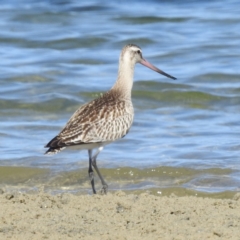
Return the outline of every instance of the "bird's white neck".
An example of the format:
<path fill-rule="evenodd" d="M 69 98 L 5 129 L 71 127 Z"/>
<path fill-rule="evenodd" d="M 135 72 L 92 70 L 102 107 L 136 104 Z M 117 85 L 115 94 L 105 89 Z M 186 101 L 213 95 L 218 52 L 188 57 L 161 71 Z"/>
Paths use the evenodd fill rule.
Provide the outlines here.
<path fill-rule="evenodd" d="M 132 61 L 127 61 L 127 59 L 124 59 L 124 60 L 120 57 L 119 65 L 118 76 L 117 80 L 114 85 L 112 89 L 117 90 L 122 95 L 126 98 L 131 98 L 131 93 L 133 84 L 133 80 L 135 63 L 130 62 Z"/>

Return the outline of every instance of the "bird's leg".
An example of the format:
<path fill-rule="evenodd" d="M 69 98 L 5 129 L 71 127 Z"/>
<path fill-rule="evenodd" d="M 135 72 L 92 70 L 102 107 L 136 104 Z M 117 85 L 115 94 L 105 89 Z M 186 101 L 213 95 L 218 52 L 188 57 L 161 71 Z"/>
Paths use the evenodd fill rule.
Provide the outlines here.
<path fill-rule="evenodd" d="M 92 187 L 93 193 L 96 194 L 96 192 L 94 184 L 94 172 L 92 168 L 92 150 L 88 150 L 89 158 L 89 167 L 88 171 L 90 180 Z"/>
<path fill-rule="evenodd" d="M 98 155 L 103 149 L 103 147 L 99 147 L 99 148 L 95 154 L 92 158 L 92 165 L 96 171 L 100 179 L 102 184 L 102 188 L 101 192 L 105 194 L 107 193 L 108 186 L 104 180 L 97 166 L 96 159 Z"/>

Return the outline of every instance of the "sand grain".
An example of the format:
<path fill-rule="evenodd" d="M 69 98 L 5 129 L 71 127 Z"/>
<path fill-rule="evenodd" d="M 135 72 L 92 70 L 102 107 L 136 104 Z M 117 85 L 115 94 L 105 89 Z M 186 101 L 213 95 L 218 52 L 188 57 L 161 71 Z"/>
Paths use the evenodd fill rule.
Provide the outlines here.
<path fill-rule="evenodd" d="M 89 195 L 78 195 L 67 194 L 52 195 L 42 192 L 35 194 L 15 194 L 1 192 L 0 197 L 1 210 L 0 213 L 0 239 L 19 239 L 17 240 L 47 239 L 153 239 L 240 239 L 240 195 L 237 194 L 234 199 L 215 199 L 195 197 L 166 197 L 156 196 L 145 193 L 139 195 L 129 194 L 122 192 L 110 193 L 104 196 L 100 195 L 91 196 Z"/>

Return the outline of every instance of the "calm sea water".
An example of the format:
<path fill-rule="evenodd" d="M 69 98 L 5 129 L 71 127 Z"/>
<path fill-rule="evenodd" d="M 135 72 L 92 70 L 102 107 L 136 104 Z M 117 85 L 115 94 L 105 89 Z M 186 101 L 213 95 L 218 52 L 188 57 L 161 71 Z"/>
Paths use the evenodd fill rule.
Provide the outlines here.
<path fill-rule="evenodd" d="M 158 193 L 171 189 L 187 191 L 213 192 L 240 191 L 240 123 L 239 119 L 240 107 L 240 50 L 239 46 L 240 30 L 240 1 L 148 1 L 144 2 L 132 1 L 109 2 L 105 1 L 28 1 L 1 1 L 0 10 L 0 53 L 1 57 L 0 94 L 0 186 L 18 186 L 33 187 L 39 184 L 43 184 L 53 191 L 57 189 L 91 191 L 87 175 L 88 159 L 87 151 L 64 151 L 57 155 L 50 157 L 44 156 L 44 145 L 59 132 L 74 111 L 84 103 L 91 100 L 109 89 L 115 81 L 117 75 L 119 54 L 123 46 L 129 42 L 140 46 L 146 59 L 166 72 L 178 78 L 177 82 L 164 77 L 140 65 L 136 66 L 133 93 L 133 101 L 135 108 L 135 120 L 130 132 L 124 139 L 107 146 L 97 159 L 110 189 L 136 190 L 155 189 Z"/>

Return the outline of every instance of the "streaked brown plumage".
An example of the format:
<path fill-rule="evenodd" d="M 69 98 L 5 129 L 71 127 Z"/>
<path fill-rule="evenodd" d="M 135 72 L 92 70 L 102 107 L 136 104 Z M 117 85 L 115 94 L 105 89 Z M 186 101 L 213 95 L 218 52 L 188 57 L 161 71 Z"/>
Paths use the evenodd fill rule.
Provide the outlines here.
<path fill-rule="evenodd" d="M 134 112 L 131 99 L 131 94 L 133 82 L 134 66 L 138 62 L 170 78 L 176 79 L 152 65 L 143 58 L 141 50 L 138 46 L 131 44 L 124 46 L 120 56 L 119 65 L 118 78 L 112 89 L 107 92 L 100 97 L 82 106 L 74 113 L 61 132 L 48 143 L 45 147 L 49 148 L 46 152 L 46 154 L 55 154 L 67 147 L 77 147 L 80 149 L 88 149 L 89 155 L 89 170 L 88 170 L 92 185 L 93 193 L 96 193 L 94 185 L 94 179 L 92 165 L 97 172 L 101 180 L 103 187 L 103 192 L 107 193 L 107 185 L 100 173 L 96 163 L 97 156 L 103 148 L 103 146 L 124 137 L 128 132 L 133 122 Z M 97 148 L 96 154 L 92 156 L 92 150 Z"/>
<path fill-rule="evenodd" d="M 132 124 L 133 118 L 133 107 L 131 101 L 128 101 L 120 96 L 120 94 L 116 91 L 109 91 L 100 97 L 84 105 L 77 110 L 70 119 L 62 131 L 54 138 L 48 143 L 47 147 L 51 148 L 45 153 L 49 153 L 61 150 L 63 148 L 68 146 L 79 145 L 89 143 L 98 143 L 111 142 L 123 137 L 127 132 Z"/>

